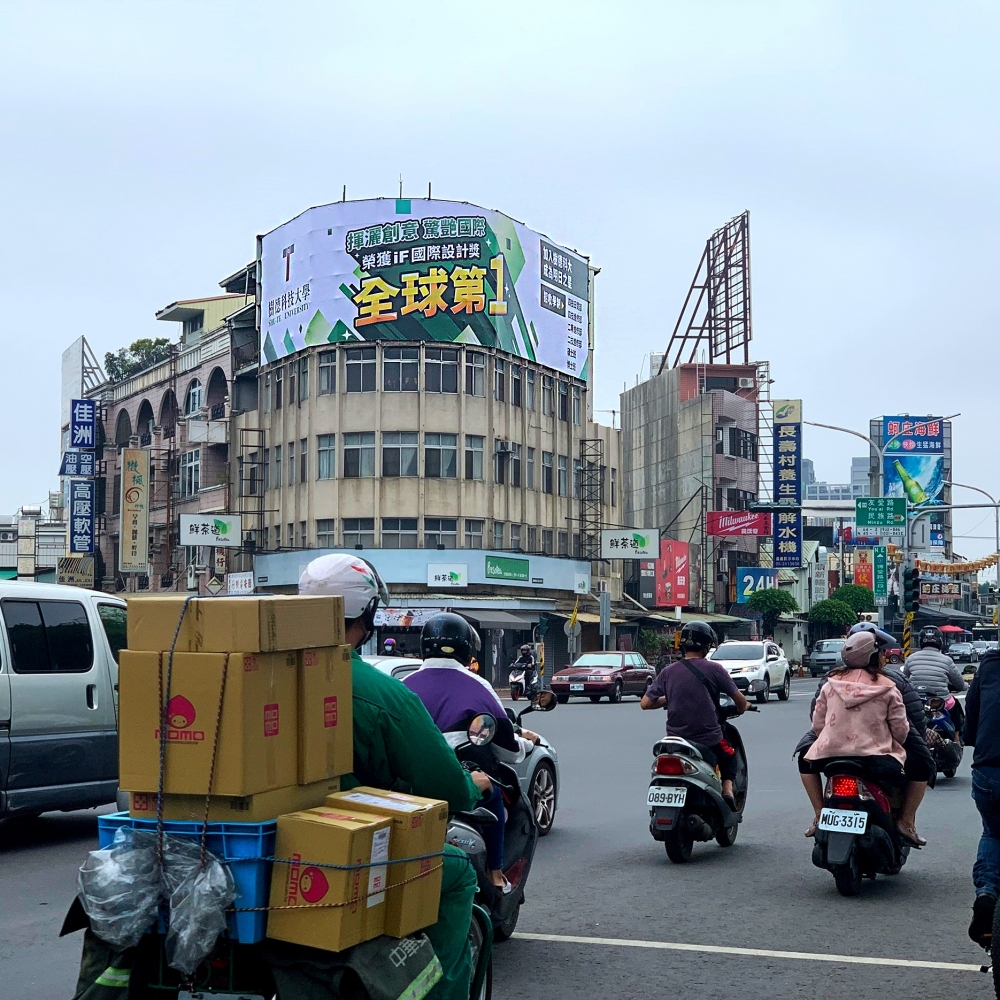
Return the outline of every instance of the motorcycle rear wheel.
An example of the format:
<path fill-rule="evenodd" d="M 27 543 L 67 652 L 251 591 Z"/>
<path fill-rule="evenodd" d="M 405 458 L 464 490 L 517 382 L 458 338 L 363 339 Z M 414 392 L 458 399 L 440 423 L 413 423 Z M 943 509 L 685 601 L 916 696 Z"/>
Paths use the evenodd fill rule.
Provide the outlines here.
<path fill-rule="evenodd" d="M 693 836 L 685 829 L 677 829 L 664 834 L 664 844 L 669 860 L 676 864 L 686 863 L 691 857 L 693 845 Z"/>
<path fill-rule="evenodd" d="M 957 772 L 955 768 L 944 769 L 943 773 L 946 778 L 954 778 Z"/>
<path fill-rule="evenodd" d="M 858 896 L 862 882 L 862 875 L 857 859 L 856 851 L 852 850 L 847 862 L 843 864 L 833 866 L 831 870 L 834 876 L 837 889 L 842 896 L 849 897 Z"/>
<path fill-rule="evenodd" d="M 735 824 L 730 827 L 720 829 L 716 836 L 716 841 L 718 845 L 725 848 L 733 846 L 736 842 L 739 826 L 739 824 Z"/>
<path fill-rule="evenodd" d="M 511 915 L 505 922 L 495 924 L 494 929 L 494 941 L 499 943 L 508 940 L 514 932 L 517 924 L 522 903 L 519 903 L 514 909 Z"/>

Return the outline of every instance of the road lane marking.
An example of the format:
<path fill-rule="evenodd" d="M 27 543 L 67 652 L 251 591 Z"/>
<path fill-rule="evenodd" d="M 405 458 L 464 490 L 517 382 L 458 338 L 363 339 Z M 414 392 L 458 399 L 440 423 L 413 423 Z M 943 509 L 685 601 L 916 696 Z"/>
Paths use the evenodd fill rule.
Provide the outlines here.
<path fill-rule="evenodd" d="M 516 931 L 513 936 L 519 939 L 553 943 L 574 944 L 689 952 L 771 958 L 798 961 L 826 962 L 836 964 L 852 964 L 969 972 L 982 972 L 982 965 L 888 958 L 773 950 L 684 943 L 537 933 Z"/>

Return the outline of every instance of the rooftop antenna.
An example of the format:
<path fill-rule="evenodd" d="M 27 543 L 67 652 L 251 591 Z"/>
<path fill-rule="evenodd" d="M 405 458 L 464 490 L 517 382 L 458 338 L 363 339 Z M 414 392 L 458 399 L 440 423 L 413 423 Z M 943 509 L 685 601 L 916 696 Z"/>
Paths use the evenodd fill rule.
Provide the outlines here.
<path fill-rule="evenodd" d="M 431 183 L 429 180 L 428 185 L 428 200 L 431 200 L 432 195 L 431 194 Z"/>
<path fill-rule="evenodd" d="M 400 173 L 399 180 L 399 198 L 402 198 L 403 194 L 403 183 L 402 176 Z"/>
<path fill-rule="evenodd" d="M 346 202 L 346 184 L 343 185 L 342 196 L 342 202 Z"/>

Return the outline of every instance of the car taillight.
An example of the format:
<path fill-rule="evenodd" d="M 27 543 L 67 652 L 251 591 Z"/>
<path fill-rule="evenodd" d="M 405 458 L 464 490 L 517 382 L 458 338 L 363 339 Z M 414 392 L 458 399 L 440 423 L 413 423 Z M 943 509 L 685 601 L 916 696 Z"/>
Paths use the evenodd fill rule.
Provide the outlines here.
<path fill-rule="evenodd" d="M 682 758 L 675 756 L 662 755 L 657 757 L 654 767 L 654 773 L 658 775 L 667 776 L 677 776 L 695 773 L 695 766 L 688 761 Z"/>
<path fill-rule="evenodd" d="M 834 775 L 828 779 L 826 790 L 826 797 L 868 799 L 873 798 L 863 782 L 855 777 L 846 775 Z"/>

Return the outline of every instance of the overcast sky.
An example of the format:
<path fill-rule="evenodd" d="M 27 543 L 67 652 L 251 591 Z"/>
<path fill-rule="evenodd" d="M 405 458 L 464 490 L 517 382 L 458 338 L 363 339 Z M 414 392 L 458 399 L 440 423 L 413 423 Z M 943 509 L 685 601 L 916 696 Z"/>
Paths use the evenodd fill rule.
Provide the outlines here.
<path fill-rule="evenodd" d="M 175 335 L 153 312 L 176 299 L 217 293 L 219 280 L 253 258 L 254 238 L 316 203 L 372 196 L 424 193 L 499 209 L 591 257 L 598 267 L 596 397 L 599 410 L 619 409 L 618 394 L 669 336 L 707 235 L 745 208 L 751 210 L 754 358 L 771 360 L 775 396 L 804 399 L 805 418 L 866 430 L 868 417 L 884 413 L 963 414 L 954 422 L 954 479 L 1000 492 L 997 443 L 1000 352 L 996 332 L 999 7 L 994 3 L 624 2 L 382 3 L 44 3 L 0 3 L 0 304 L 3 322 L 0 512 L 43 500 L 58 481 L 59 355 L 81 333 L 102 356 L 142 336 Z M 820 479 L 841 483 L 864 444 L 847 436 L 807 427 L 804 446 Z M 983 510 L 958 521 L 955 547 L 969 557 L 993 551 L 993 514 Z"/>

